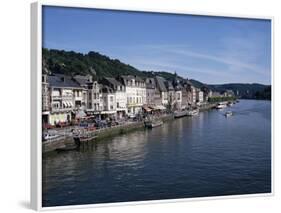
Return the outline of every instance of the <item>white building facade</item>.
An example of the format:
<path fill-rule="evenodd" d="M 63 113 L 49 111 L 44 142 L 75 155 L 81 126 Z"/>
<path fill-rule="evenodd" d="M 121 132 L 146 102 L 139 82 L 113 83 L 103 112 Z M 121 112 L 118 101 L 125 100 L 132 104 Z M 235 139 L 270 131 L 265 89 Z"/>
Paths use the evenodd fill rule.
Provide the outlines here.
<path fill-rule="evenodd" d="M 197 103 L 201 103 L 204 102 L 204 95 L 203 91 L 202 91 L 198 89 L 196 92 L 196 99 Z"/>
<path fill-rule="evenodd" d="M 147 103 L 146 102 L 146 86 L 144 80 L 136 76 L 122 76 L 120 77 L 120 81 L 125 87 L 125 91 L 127 102 L 126 100 L 127 106 L 127 112 L 129 116 L 134 116 L 142 112 L 142 106 Z"/>

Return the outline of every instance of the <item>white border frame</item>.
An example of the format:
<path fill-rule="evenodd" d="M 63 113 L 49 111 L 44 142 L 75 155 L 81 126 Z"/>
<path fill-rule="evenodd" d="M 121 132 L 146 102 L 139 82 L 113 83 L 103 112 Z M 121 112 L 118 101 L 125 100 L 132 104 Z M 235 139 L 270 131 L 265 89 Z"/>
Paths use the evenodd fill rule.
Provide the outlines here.
<path fill-rule="evenodd" d="M 274 180 L 274 167 L 275 163 L 274 142 L 274 102 L 275 98 L 274 87 L 274 24 L 274 17 L 270 16 L 251 16 L 234 14 L 212 13 L 199 11 L 177 10 L 150 8 L 139 8 L 128 6 L 122 7 L 106 3 L 100 4 L 85 4 L 81 2 L 61 2 L 46 0 L 31 3 L 31 196 L 31 208 L 38 211 L 43 210 L 71 209 L 113 206 L 135 205 L 160 203 L 208 200 L 224 199 L 243 198 L 254 197 L 273 196 L 275 183 Z M 42 207 L 42 151 L 41 140 L 42 130 L 41 126 L 42 120 L 41 113 L 42 109 L 41 102 L 42 57 L 42 10 L 43 6 L 73 7 L 82 8 L 112 10 L 135 12 L 147 12 L 158 13 L 177 14 L 190 15 L 211 16 L 233 18 L 265 19 L 271 21 L 271 84 L 272 88 L 271 113 L 271 193 L 221 196 L 192 198 L 174 199 L 160 200 L 144 201 L 122 202 L 118 203 L 75 205 L 51 207 Z"/>

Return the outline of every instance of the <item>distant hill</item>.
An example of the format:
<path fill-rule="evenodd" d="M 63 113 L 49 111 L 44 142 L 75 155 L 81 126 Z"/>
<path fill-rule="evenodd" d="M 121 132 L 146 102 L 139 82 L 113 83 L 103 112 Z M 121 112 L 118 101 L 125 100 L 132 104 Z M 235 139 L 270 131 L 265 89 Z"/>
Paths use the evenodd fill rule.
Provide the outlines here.
<path fill-rule="evenodd" d="M 208 85 L 196 80 L 192 79 L 188 80 L 192 83 L 192 85 L 198 88 L 206 87 L 209 88 L 209 86 Z"/>
<path fill-rule="evenodd" d="M 97 52 L 90 51 L 89 53 L 85 54 L 79 53 L 72 51 L 56 50 L 43 48 L 43 65 L 43 73 L 59 73 L 67 75 L 86 75 L 88 74 L 96 77 L 99 79 L 103 77 L 116 77 L 119 75 L 136 75 L 143 78 L 152 77 L 156 75 L 161 76 L 167 80 L 171 80 L 175 78 L 175 73 L 168 72 L 164 71 L 142 71 L 128 64 L 123 63 L 117 59 L 112 59 L 107 56 L 101 54 Z M 221 92 L 228 89 L 233 90 L 235 94 L 243 98 L 247 98 L 268 99 L 271 95 L 271 87 L 266 85 L 258 84 L 245 84 L 237 83 L 227 84 L 211 85 L 205 84 L 197 80 L 191 79 L 190 81 L 195 87 L 199 88 L 206 87 L 212 90 Z M 180 79 L 184 79 L 182 76 L 176 76 Z"/>
<path fill-rule="evenodd" d="M 252 84 L 246 83 L 238 83 L 220 84 L 214 85 L 216 84 L 205 84 L 199 81 L 192 79 L 190 81 L 194 86 L 199 88 L 206 87 L 214 91 L 222 92 L 226 90 L 231 90 L 236 94 L 234 95 L 238 96 L 242 98 L 253 99 L 271 99 L 271 86 L 261 84 L 253 83 Z"/>
<path fill-rule="evenodd" d="M 92 51 L 86 54 L 78 53 L 72 51 L 56 50 L 43 48 L 43 72 L 50 74 L 53 73 L 59 73 L 69 75 L 77 75 L 75 74 L 84 75 L 89 74 L 98 77 L 96 78 L 109 77 L 116 77 L 119 75 L 136 75 L 143 78 L 146 77 L 153 77 L 154 75 L 158 75 L 163 77 L 168 80 L 170 80 L 175 77 L 173 73 L 163 71 L 159 72 L 149 71 L 141 71 L 128 64 L 123 63 L 117 59 L 112 59 L 107 56 Z"/>

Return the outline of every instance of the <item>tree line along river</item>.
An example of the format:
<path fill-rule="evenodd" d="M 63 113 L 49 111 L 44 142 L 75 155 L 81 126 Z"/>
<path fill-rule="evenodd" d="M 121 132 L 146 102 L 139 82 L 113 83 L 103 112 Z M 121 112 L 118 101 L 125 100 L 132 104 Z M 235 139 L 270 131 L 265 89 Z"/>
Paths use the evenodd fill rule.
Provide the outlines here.
<path fill-rule="evenodd" d="M 271 101 L 241 100 L 238 104 L 223 110 L 211 110 L 199 113 L 199 116 L 179 118 L 168 122 L 157 128 L 141 130 L 96 142 L 79 150 L 49 155 L 43 158 L 43 207 L 52 206 L 90 204 L 114 202 L 167 199 L 246 194 L 263 193 L 271 192 Z M 234 116 L 228 117 L 224 116 L 225 110 L 231 110 Z"/>

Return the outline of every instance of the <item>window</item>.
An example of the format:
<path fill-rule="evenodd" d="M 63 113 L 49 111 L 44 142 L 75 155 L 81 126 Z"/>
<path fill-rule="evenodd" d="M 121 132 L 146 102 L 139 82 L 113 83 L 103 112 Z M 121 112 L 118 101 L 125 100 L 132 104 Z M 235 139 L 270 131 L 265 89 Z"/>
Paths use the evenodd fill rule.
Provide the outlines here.
<path fill-rule="evenodd" d="M 110 102 L 113 102 L 113 96 L 110 96 Z"/>

